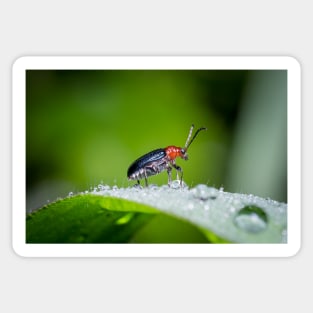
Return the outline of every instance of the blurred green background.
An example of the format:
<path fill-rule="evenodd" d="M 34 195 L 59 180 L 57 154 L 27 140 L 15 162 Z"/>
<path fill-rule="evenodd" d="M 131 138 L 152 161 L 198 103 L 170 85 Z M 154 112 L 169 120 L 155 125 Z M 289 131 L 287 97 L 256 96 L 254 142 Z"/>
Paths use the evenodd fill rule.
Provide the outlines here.
<path fill-rule="evenodd" d="M 184 146 L 192 122 L 196 127 L 207 126 L 208 132 L 201 132 L 189 150 L 189 161 L 176 160 L 184 171 L 184 180 L 190 187 L 202 183 L 231 192 L 251 193 L 287 203 L 287 72 L 278 70 L 124 70 L 27 70 L 26 77 L 26 164 L 27 211 L 32 210 L 67 194 L 89 190 L 100 183 L 125 187 L 135 184 L 127 180 L 126 173 L 129 166 L 135 159 L 152 150 L 170 145 Z M 165 172 L 149 178 L 149 182 L 160 185 L 168 183 Z"/>

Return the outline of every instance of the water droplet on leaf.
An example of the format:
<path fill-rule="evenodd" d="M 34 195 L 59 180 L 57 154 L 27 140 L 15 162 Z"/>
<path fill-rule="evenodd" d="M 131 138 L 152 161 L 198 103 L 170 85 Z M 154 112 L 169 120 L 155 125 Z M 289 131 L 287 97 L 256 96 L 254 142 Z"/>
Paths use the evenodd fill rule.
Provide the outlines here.
<path fill-rule="evenodd" d="M 218 194 L 218 190 L 214 188 L 201 184 L 200 184 L 195 187 L 196 188 L 191 189 L 191 194 L 192 194 L 194 198 L 201 199 L 199 200 L 205 201 L 209 199 L 216 199 L 216 198 Z"/>
<path fill-rule="evenodd" d="M 147 187 L 151 190 L 157 190 L 159 187 L 158 186 L 154 184 L 151 184 Z"/>
<path fill-rule="evenodd" d="M 268 219 L 266 214 L 263 210 L 258 207 L 254 206 L 247 206 L 245 207 L 239 211 L 235 217 L 234 222 L 237 227 L 247 232 L 252 233 L 258 233 L 265 230 L 267 226 Z"/>
<path fill-rule="evenodd" d="M 98 188 L 100 192 L 101 191 L 110 190 L 111 189 L 109 185 L 98 184 Z"/>
<path fill-rule="evenodd" d="M 178 189 L 181 188 L 180 180 L 175 180 L 171 182 L 170 188 L 174 189 Z"/>

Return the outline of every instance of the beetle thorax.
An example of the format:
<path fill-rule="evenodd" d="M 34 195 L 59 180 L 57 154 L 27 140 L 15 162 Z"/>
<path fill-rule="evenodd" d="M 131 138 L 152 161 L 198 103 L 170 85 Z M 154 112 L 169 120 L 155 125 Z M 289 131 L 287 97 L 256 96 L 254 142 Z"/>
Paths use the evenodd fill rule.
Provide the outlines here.
<path fill-rule="evenodd" d="M 165 148 L 165 153 L 166 151 L 167 156 L 170 160 L 174 160 L 178 157 L 182 157 L 183 158 L 184 156 L 182 152 L 182 148 L 174 146 L 169 146 Z"/>

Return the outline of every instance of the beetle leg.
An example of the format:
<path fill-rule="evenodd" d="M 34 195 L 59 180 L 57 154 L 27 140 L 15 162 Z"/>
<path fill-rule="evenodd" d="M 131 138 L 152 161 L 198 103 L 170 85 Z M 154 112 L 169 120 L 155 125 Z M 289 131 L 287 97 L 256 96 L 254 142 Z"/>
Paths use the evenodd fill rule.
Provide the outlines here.
<path fill-rule="evenodd" d="M 145 182 L 145 186 L 148 187 L 147 174 L 145 169 L 144 174 Z"/>
<path fill-rule="evenodd" d="M 170 166 L 167 166 L 168 180 L 168 185 L 170 188 L 172 179 L 171 177 L 171 173 L 172 169 Z"/>
<path fill-rule="evenodd" d="M 180 180 L 180 183 L 181 187 L 182 185 L 183 172 L 182 168 L 174 163 L 172 163 L 172 166 L 176 169 L 177 173 L 176 171 L 177 176 L 177 180 Z M 179 172 L 180 174 L 180 179 L 179 178 Z"/>

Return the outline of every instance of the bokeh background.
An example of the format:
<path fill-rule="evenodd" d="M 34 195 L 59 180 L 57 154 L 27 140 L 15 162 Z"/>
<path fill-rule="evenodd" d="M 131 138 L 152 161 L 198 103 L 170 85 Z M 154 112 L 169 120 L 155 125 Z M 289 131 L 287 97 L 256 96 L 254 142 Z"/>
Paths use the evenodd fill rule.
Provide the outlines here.
<path fill-rule="evenodd" d="M 231 192 L 250 193 L 280 201 L 287 202 L 287 72 L 281 70 L 88 70 L 27 70 L 26 77 L 26 165 L 27 210 L 30 211 L 58 198 L 73 193 L 89 190 L 101 183 L 126 187 L 135 184 L 127 180 L 126 173 L 129 166 L 135 159 L 152 150 L 170 145 L 184 146 L 192 122 L 197 127 L 206 126 L 209 131 L 201 132 L 190 148 L 188 162 L 180 159 L 176 162 L 184 169 L 184 180 L 190 187 L 202 183 Z M 166 172 L 149 178 L 149 183 L 167 184 L 167 176 Z"/>

